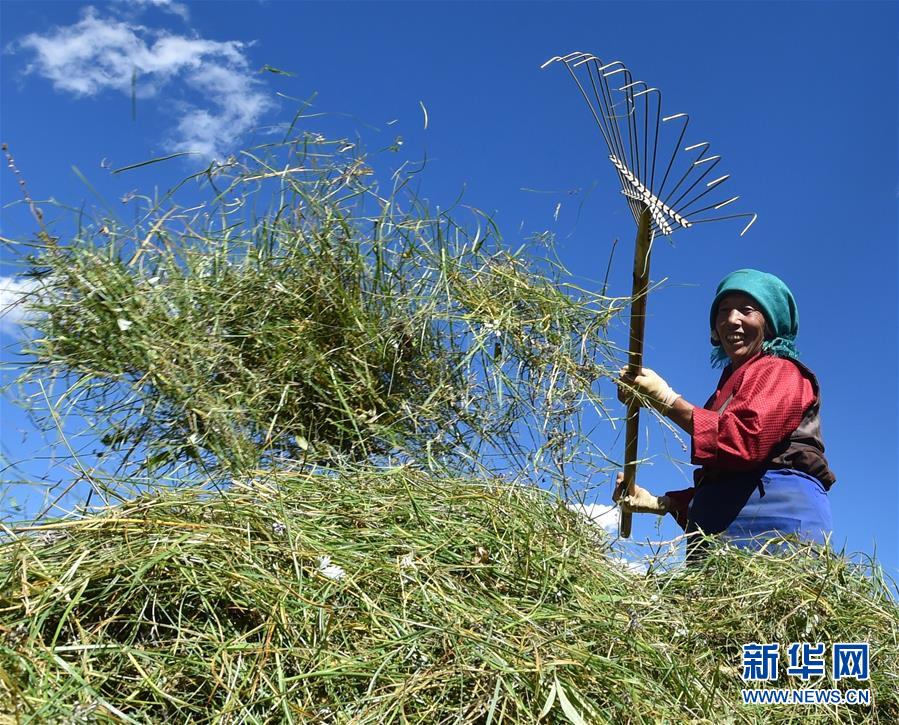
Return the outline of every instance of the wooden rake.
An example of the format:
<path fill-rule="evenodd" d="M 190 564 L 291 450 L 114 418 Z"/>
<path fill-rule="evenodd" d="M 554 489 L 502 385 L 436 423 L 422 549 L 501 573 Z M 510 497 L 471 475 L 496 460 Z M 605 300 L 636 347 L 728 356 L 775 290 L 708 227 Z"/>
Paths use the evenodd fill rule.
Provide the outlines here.
<path fill-rule="evenodd" d="M 609 158 L 618 176 L 621 189 L 637 225 L 634 258 L 628 365 L 629 372 L 636 375 L 642 366 L 644 335 L 652 243 L 657 234 L 669 236 L 678 230 L 702 223 L 734 219 L 748 220 L 739 236 L 744 235 L 756 220 L 757 214 L 720 212 L 738 200 L 739 196 L 723 197 L 719 191 L 730 175 L 714 176 L 713 172 L 722 157 L 709 154 L 709 141 L 682 146 L 691 118 L 685 113 L 662 116 L 661 90 L 635 79 L 621 60 L 608 63 L 589 53 L 575 52 L 549 59 L 540 68 L 559 62 L 563 63 L 585 99 L 609 151 Z M 633 399 L 628 405 L 625 442 L 624 483 L 627 495 L 633 493 L 637 468 L 640 403 Z M 621 511 L 619 534 L 624 539 L 631 535 L 632 513 Z"/>

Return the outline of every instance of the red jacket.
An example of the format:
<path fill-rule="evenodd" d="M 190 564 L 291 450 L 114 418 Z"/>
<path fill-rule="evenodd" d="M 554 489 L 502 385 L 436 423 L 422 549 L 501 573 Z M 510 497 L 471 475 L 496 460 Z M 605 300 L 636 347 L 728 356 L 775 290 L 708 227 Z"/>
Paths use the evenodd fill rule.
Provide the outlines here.
<path fill-rule="evenodd" d="M 789 360 L 761 353 L 734 371 L 729 366 L 723 371 L 715 392 L 702 408 L 694 408 L 691 460 L 702 467 L 693 473 L 696 484 L 729 472 L 745 472 L 764 467 L 778 451 L 781 443 L 797 430 L 806 414 L 818 399 L 814 377 L 810 372 Z M 686 527 L 688 507 L 695 491 L 695 486 L 685 490 L 666 492 L 672 503 L 670 512 L 682 527 Z"/>

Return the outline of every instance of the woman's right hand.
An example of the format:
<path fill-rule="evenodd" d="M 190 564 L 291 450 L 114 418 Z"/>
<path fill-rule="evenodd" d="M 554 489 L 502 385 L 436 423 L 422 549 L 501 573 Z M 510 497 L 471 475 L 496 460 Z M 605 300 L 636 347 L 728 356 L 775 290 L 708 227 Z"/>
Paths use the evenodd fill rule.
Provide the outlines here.
<path fill-rule="evenodd" d="M 616 485 L 612 499 L 620 506 L 623 511 L 631 513 L 651 513 L 659 515 L 663 515 L 668 512 L 670 503 L 667 496 L 656 496 L 635 483 L 633 487 L 633 493 L 628 495 L 624 489 L 624 473 L 619 471 L 616 477 Z"/>
<path fill-rule="evenodd" d="M 626 366 L 620 370 L 620 377 L 617 383 L 619 387 L 618 399 L 625 403 L 630 403 L 631 399 L 635 398 L 639 401 L 644 401 L 663 414 L 668 412 L 676 400 L 680 397 L 663 378 L 650 368 L 641 368 L 638 374 L 633 375 Z"/>

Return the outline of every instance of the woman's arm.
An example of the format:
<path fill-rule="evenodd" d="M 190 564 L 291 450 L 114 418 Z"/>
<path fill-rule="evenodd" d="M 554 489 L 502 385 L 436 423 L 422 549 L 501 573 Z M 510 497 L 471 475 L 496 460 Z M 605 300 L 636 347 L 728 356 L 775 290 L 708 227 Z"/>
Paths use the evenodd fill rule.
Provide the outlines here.
<path fill-rule="evenodd" d="M 728 384 L 722 388 L 719 397 L 728 396 L 726 406 L 722 411 L 695 409 L 692 414 L 692 463 L 731 470 L 748 470 L 766 461 L 774 446 L 798 427 L 807 408 L 814 402 L 815 394 L 811 383 L 794 364 L 787 360 L 765 356 L 750 364 L 739 379 L 734 379 L 732 390 Z"/>
<path fill-rule="evenodd" d="M 655 409 L 670 419 L 688 434 L 693 435 L 693 412 L 694 406 L 672 389 L 663 378 L 649 368 L 642 368 L 639 374 L 632 375 L 627 368 L 623 368 L 620 373 L 618 399 L 627 404 L 635 390 L 638 394 Z"/>
<path fill-rule="evenodd" d="M 692 436 L 694 427 L 693 423 L 694 405 L 682 397 L 678 397 L 665 414 L 668 418 L 684 431 Z"/>
<path fill-rule="evenodd" d="M 815 394 L 811 383 L 794 364 L 787 360 L 764 355 L 733 376 L 719 392 L 718 397 L 726 402 L 716 411 L 695 406 L 678 394 L 654 371 L 644 368 L 635 377 L 622 370 L 619 397 L 626 403 L 634 393 L 692 436 L 692 463 L 744 471 L 764 461 L 775 445 L 796 429 L 808 407 L 814 402 Z"/>

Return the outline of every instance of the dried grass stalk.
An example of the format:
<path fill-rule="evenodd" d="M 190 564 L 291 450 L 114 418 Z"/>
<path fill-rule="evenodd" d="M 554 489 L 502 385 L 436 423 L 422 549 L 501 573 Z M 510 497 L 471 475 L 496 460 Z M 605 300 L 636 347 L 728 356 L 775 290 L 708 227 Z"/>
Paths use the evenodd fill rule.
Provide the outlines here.
<path fill-rule="evenodd" d="M 335 150 L 331 143 L 306 136 L 258 155 L 246 153 L 243 162 L 209 169 L 199 203 L 179 205 L 173 196 L 154 202 L 133 228 L 104 218 L 60 240 L 16 247 L 29 255 L 27 274 L 38 281 L 30 299 L 37 327 L 18 381 L 26 393 L 40 383 L 41 395 L 22 398 L 36 410 L 47 400 L 54 416 L 79 415 L 92 422 L 91 433 L 144 471 L 169 472 L 183 464 L 233 473 L 288 460 L 321 465 L 389 459 L 459 469 L 546 470 L 561 480 L 565 466 L 590 459 L 590 442 L 580 432 L 579 417 L 586 408 L 607 418 L 596 382 L 616 370 L 606 328 L 623 302 L 584 291 L 550 256 L 506 250 L 490 220 L 479 216 L 475 230 L 466 230 L 448 213 L 433 213 L 411 194 L 404 178 L 384 197 L 364 157 Z M 605 463 L 602 452 L 593 451 L 592 460 Z"/>
<path fill-rule="evenodd" d="M 566 722 L 575 713 L 588 722 L 793 722 L 797 723 L 896 722 L 899 717 L 899 609 L 879 575 L 863 572 L 832 553 L 783 557 L 726 552 L 710 558 L 704 568 L 636 575 L 609 558 L 605 536 L 553 496 L 529 486 L 432 476 L 406 469 L 319 474 L 269 474 L 235 484 L 225 496 L 187 490 L 146 497 L 80 520 L 61 521 L 9 535 L 0 551 L 0 714 L 20 722 L 53 722 L 85 718 L 93 722 L 334 722 L 533 723 L 543 711 L 547 721 Z M 840 681 L 837 687 L 870 686 L 872 707 L 740 707 L 740 647 L 750 641 L 868 641 L 872 648 L 871 682 Z M 832 687 L 827 677 L 808 686 Z M 778 686 L 797 686 L 783 676 Z"/>

